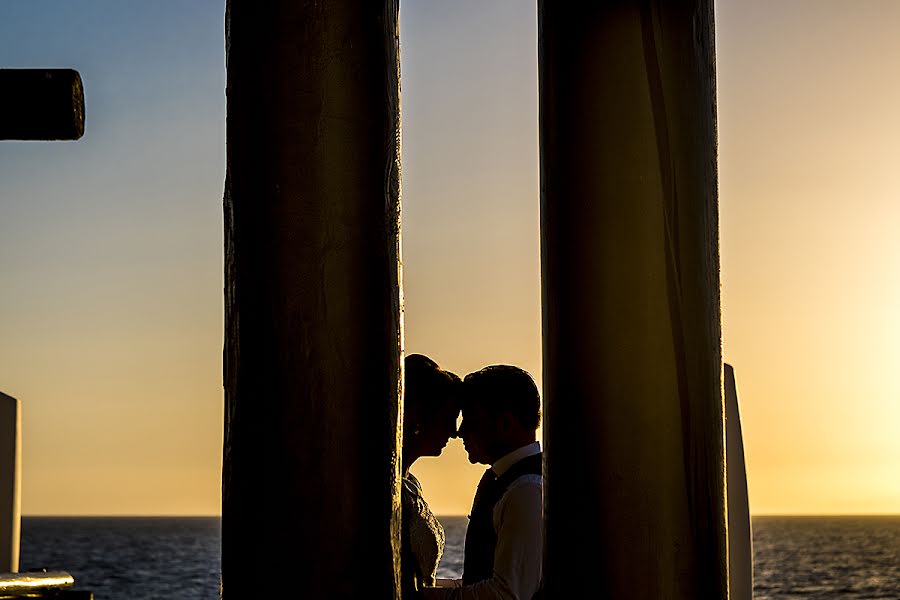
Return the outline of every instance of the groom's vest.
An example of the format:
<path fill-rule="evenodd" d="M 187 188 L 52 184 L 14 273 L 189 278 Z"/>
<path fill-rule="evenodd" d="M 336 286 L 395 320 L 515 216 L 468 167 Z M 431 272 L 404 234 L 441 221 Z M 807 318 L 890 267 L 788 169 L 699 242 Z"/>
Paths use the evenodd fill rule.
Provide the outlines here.
<path fill-rule="evenodd" d="M 542 475 L 542 453 L 520 459 L 498 478 L 494 478 L 487 474 L 478 487 L 466 534 L 463 579 L 463 585 L 469 585 L 491 578 L 493 574 L 494 554 L 498 540 L 493 522 L 493 512 L 496 505 L 513 482 L 521 476 L 531 474 Z"/>

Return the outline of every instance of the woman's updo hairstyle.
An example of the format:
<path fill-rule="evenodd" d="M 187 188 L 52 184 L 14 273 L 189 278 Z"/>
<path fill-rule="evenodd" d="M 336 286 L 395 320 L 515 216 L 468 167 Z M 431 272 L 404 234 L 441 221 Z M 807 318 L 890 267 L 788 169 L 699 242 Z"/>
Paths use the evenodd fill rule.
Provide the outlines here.
<path fill-rule="evenodd" d="M 436 416 L 443 413 L 448 402 L 458 403 L 458 389 L 461 384 L 460 378 L 452 372 L 442 370 L 433 360 L 422 354 L 413 354 L 405 356 L 404 369 L 404 425 L 415 427 L 429 422 Z"/>

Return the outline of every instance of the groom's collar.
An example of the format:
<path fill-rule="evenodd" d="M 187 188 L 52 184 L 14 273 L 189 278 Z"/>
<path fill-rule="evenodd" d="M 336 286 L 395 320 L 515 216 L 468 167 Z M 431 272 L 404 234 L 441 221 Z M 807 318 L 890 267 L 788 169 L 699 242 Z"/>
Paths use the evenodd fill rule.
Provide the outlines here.
<path fill-rule="evenodd" d="M 523 459 L 540 453 L 541 449 L 540 442 L 536 441 L 519 448 L 507 454 L 493 463 L 490 467 L 498 478 L 517 462 Z"/>

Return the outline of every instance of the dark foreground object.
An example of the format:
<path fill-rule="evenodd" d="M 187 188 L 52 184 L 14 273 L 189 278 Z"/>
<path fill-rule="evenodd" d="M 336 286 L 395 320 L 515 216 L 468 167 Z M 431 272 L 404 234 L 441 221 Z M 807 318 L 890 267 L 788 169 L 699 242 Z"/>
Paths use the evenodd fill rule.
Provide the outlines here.
<path fill-rule="evenodd" d="M 222 585 L 225 600 L 283 597 L 286 586 L 302 585 L 302 597 L 335 600 L 399 598 L 399 445 L 401 328 L 399 282 L 399 106 L 398 1 L 284 0 L 261 2 L 230 0 L 227 4 L 227 170 L 225 190 L 225 338 L 224 361 L 225 416 L 222 513 Z"/>
<path fill-rule="evenodd" d="M 713 3 L 709 0 L 658 2 L 638 0 L 575 3 L 538 1 L 539 40 L 543 321 L 545 585 L 546 598 L 626 598 L 630 600 L 720 600 L 728 597 L 727 582 L 717 192 Z"/>
<path fill-rule="evenodd" d="M 84 130 L 84 97 L 81 77 L 77 71 L 69 69 L 0 69 L 0 140 L 76 140 L 82 137 Z"/>
<path fill-rule="evenodd" d="M 19 598 L 52 598 L 62 600 L 93 600 L 93 592 L 83 591 L 74 591 L 70 589 L 74 584 L 74 578 L 69 573 L 62 571 L 37 571 L 39 572 L 12 573 L 0 574 L 0 600 Z"/>

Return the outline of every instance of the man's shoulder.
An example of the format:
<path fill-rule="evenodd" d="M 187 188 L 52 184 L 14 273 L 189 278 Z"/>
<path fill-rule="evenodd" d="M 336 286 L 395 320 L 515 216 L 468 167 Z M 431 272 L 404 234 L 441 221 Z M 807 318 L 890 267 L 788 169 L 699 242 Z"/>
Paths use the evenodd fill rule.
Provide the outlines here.
<path fill-rule="evenodd" d="M 509 486 L 504 495 L 505 496 L 518 489 L 523 488 L 542 490 L 543 478 L 541 474 L 535 474 L 528 473 L 518 476 Z"/>
<path fill-rule="evenodd" d="M 541 530 L 543 525 L 542 510 L 543 506 L 542 495 L 542 476 L 533 474 L 524 474 L 514 481 L 494 507 L 493 522 L 497 534 L 502 537 L 511 536 L 517 539 L 522 536 L 527 537 Z"/>
<path fill-rule="evenodd" d="M 505 497 L 515 490 L 524 487 L 541 489 L 543 481 L 542 472 L 542 454 L 539 450 L 537 453 L 525 457 L 516 462 L 508 471 L 508 476 L 512 477 L 502 495 Z"/>
<path fill-rule="evenodd" d="M 514 480 L 505 491 L 500 499 L 494 507 L 494 514 L 495 520 L 502 520 L 505 514 L 530 515 L 536 511 L 539 517 L 542 504 L 542 489 L 543 479 L 541 475 L 533 474 L 523 474 Z"/>

